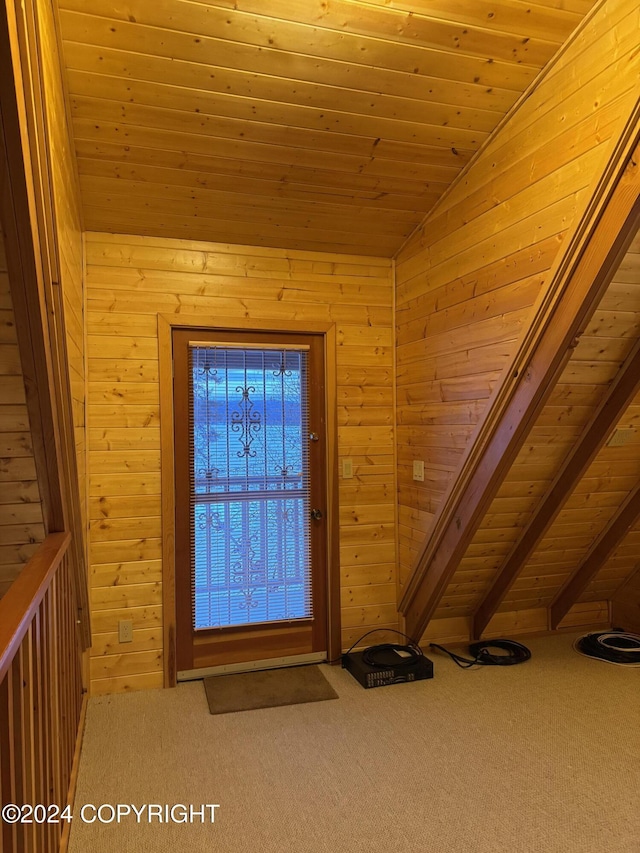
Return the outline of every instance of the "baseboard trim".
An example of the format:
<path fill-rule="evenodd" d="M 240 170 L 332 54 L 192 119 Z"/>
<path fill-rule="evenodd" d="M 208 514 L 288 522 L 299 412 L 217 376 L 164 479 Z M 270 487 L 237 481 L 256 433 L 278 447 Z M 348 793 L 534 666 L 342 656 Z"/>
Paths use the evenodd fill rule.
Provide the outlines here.
<path fill-rule="evenodd" d="M 72 814 L 73 812 L 77 784 L 82 746 L 88 703 L 88 692 L 84 692 L 79 721 L 74 754 L 67 797 L 67 804 Z M 67 853 L 72 821 L 64 821 L 59 848 L 59 853 Z"/>

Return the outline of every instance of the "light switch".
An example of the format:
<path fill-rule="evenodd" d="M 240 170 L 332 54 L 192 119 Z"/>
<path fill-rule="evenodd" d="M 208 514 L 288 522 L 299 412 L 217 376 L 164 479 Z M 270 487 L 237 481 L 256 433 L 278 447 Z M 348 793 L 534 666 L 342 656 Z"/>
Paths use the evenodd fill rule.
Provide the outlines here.
<path fill-rule="evenodd" d="M 353 478 L 353 463 L 351 458 L 346 458 L 342 460 L 342 475 L 344 479 L 348 479 Z"/>
<path fill-rule="evenodd" d="M 413 481 L 424 481 L 424 461 L 420 460 L 413 460 Z"/>

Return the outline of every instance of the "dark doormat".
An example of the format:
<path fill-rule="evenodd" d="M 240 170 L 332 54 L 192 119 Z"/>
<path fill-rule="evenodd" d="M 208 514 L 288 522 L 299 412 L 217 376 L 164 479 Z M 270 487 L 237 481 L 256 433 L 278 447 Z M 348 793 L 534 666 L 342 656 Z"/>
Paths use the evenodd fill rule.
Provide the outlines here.
<path fill-rule="evenodd" d="M 301 666 L 204 678 L 204 686 L 211 714 L 223 714 L 233 712 L 320 701 L 339 698 L 318 667 L 314 665 Z"/>

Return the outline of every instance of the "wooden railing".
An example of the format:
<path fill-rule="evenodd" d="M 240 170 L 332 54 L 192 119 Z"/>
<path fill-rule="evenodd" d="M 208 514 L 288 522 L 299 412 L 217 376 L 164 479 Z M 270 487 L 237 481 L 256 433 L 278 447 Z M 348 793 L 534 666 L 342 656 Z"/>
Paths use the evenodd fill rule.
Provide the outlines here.
<path fill-rule="evenodd" d="M 56 806 L 62 812 L 69 800 L 76 743 L 83 706 L 81 654 L 77 628 L 77 612 L 68 551 L 71 537 L 69 533 L 55 533 L 49 535 L 0 602 L 0 802 L 24 807 L 40 804 L 49 811 L 30 814 L 31 823 L 0 821 L 0 853 L 52 853 L 59 850 L 71 824 L 63 820 L 57 823 L 42 820 L 55 816 Z"/>

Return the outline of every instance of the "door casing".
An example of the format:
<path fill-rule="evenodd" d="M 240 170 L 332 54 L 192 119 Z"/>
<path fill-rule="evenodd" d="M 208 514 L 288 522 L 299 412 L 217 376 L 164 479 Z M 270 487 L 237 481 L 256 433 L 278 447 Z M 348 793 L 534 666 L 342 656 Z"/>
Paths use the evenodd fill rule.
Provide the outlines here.
<path fill-rule="evenodd" d="M 226 320 L 222 326 L 218 318 L 202 315 L 192 316 L 158 314 L 161 453 L 162 565 L 163 638 L 164 642 L 163 666 L 165 686 L 175 686 L 177 679 L 176 654 L 175 543 L 174 408 L 172 334 L 174 329 L 208 328 L 220 332 L 230 331 L 322 334 L 324 343 L 326 432 L 326 502 L 327 604 L 327 655 L 329 660 L 339 659 L 341 649 L 339 569 L 339 528 L 336 383 L 336 329 L 333 323 L 267 322 L 248 320 Z"/>
<path fill-rule="evenodd" d="M 326 597 L 327 593 L 326 524 L 326 432 L 324 350 L 323 336 L 319 334 L 216 330 L 200 328 L 195 330 L 173 329 L 174 388 L 174 425 L 176 441 L 176 493 L 178 503 L 176 517 L 176 636 L 178 680 L 193 677 L 200 671 L 241 663 L 251 666 L 258 660 L 275 658 L 316 655 L 327 648 Z M 190 437 L 188 425 L 191 380 L 188 365 L 189 345 L 196 338 L 199 345 L 230 347 L 239 350 L 299 349 L 306 352 L 308 359 L 308 387 L 305 393 L 310 420 L 308 431 L 321 433 L 321 440 L 308 442 L 311 506 L 322 507 L 322 518 L 317 522 L 305 518 L 312 553 L 311 578 L 314 617 L 243 625 L 193 631 L 193 599 L 191 564 L 193 527 L 190 515 L 184 508 L 190 503 L 189 471 L 190 467 Z"/>

